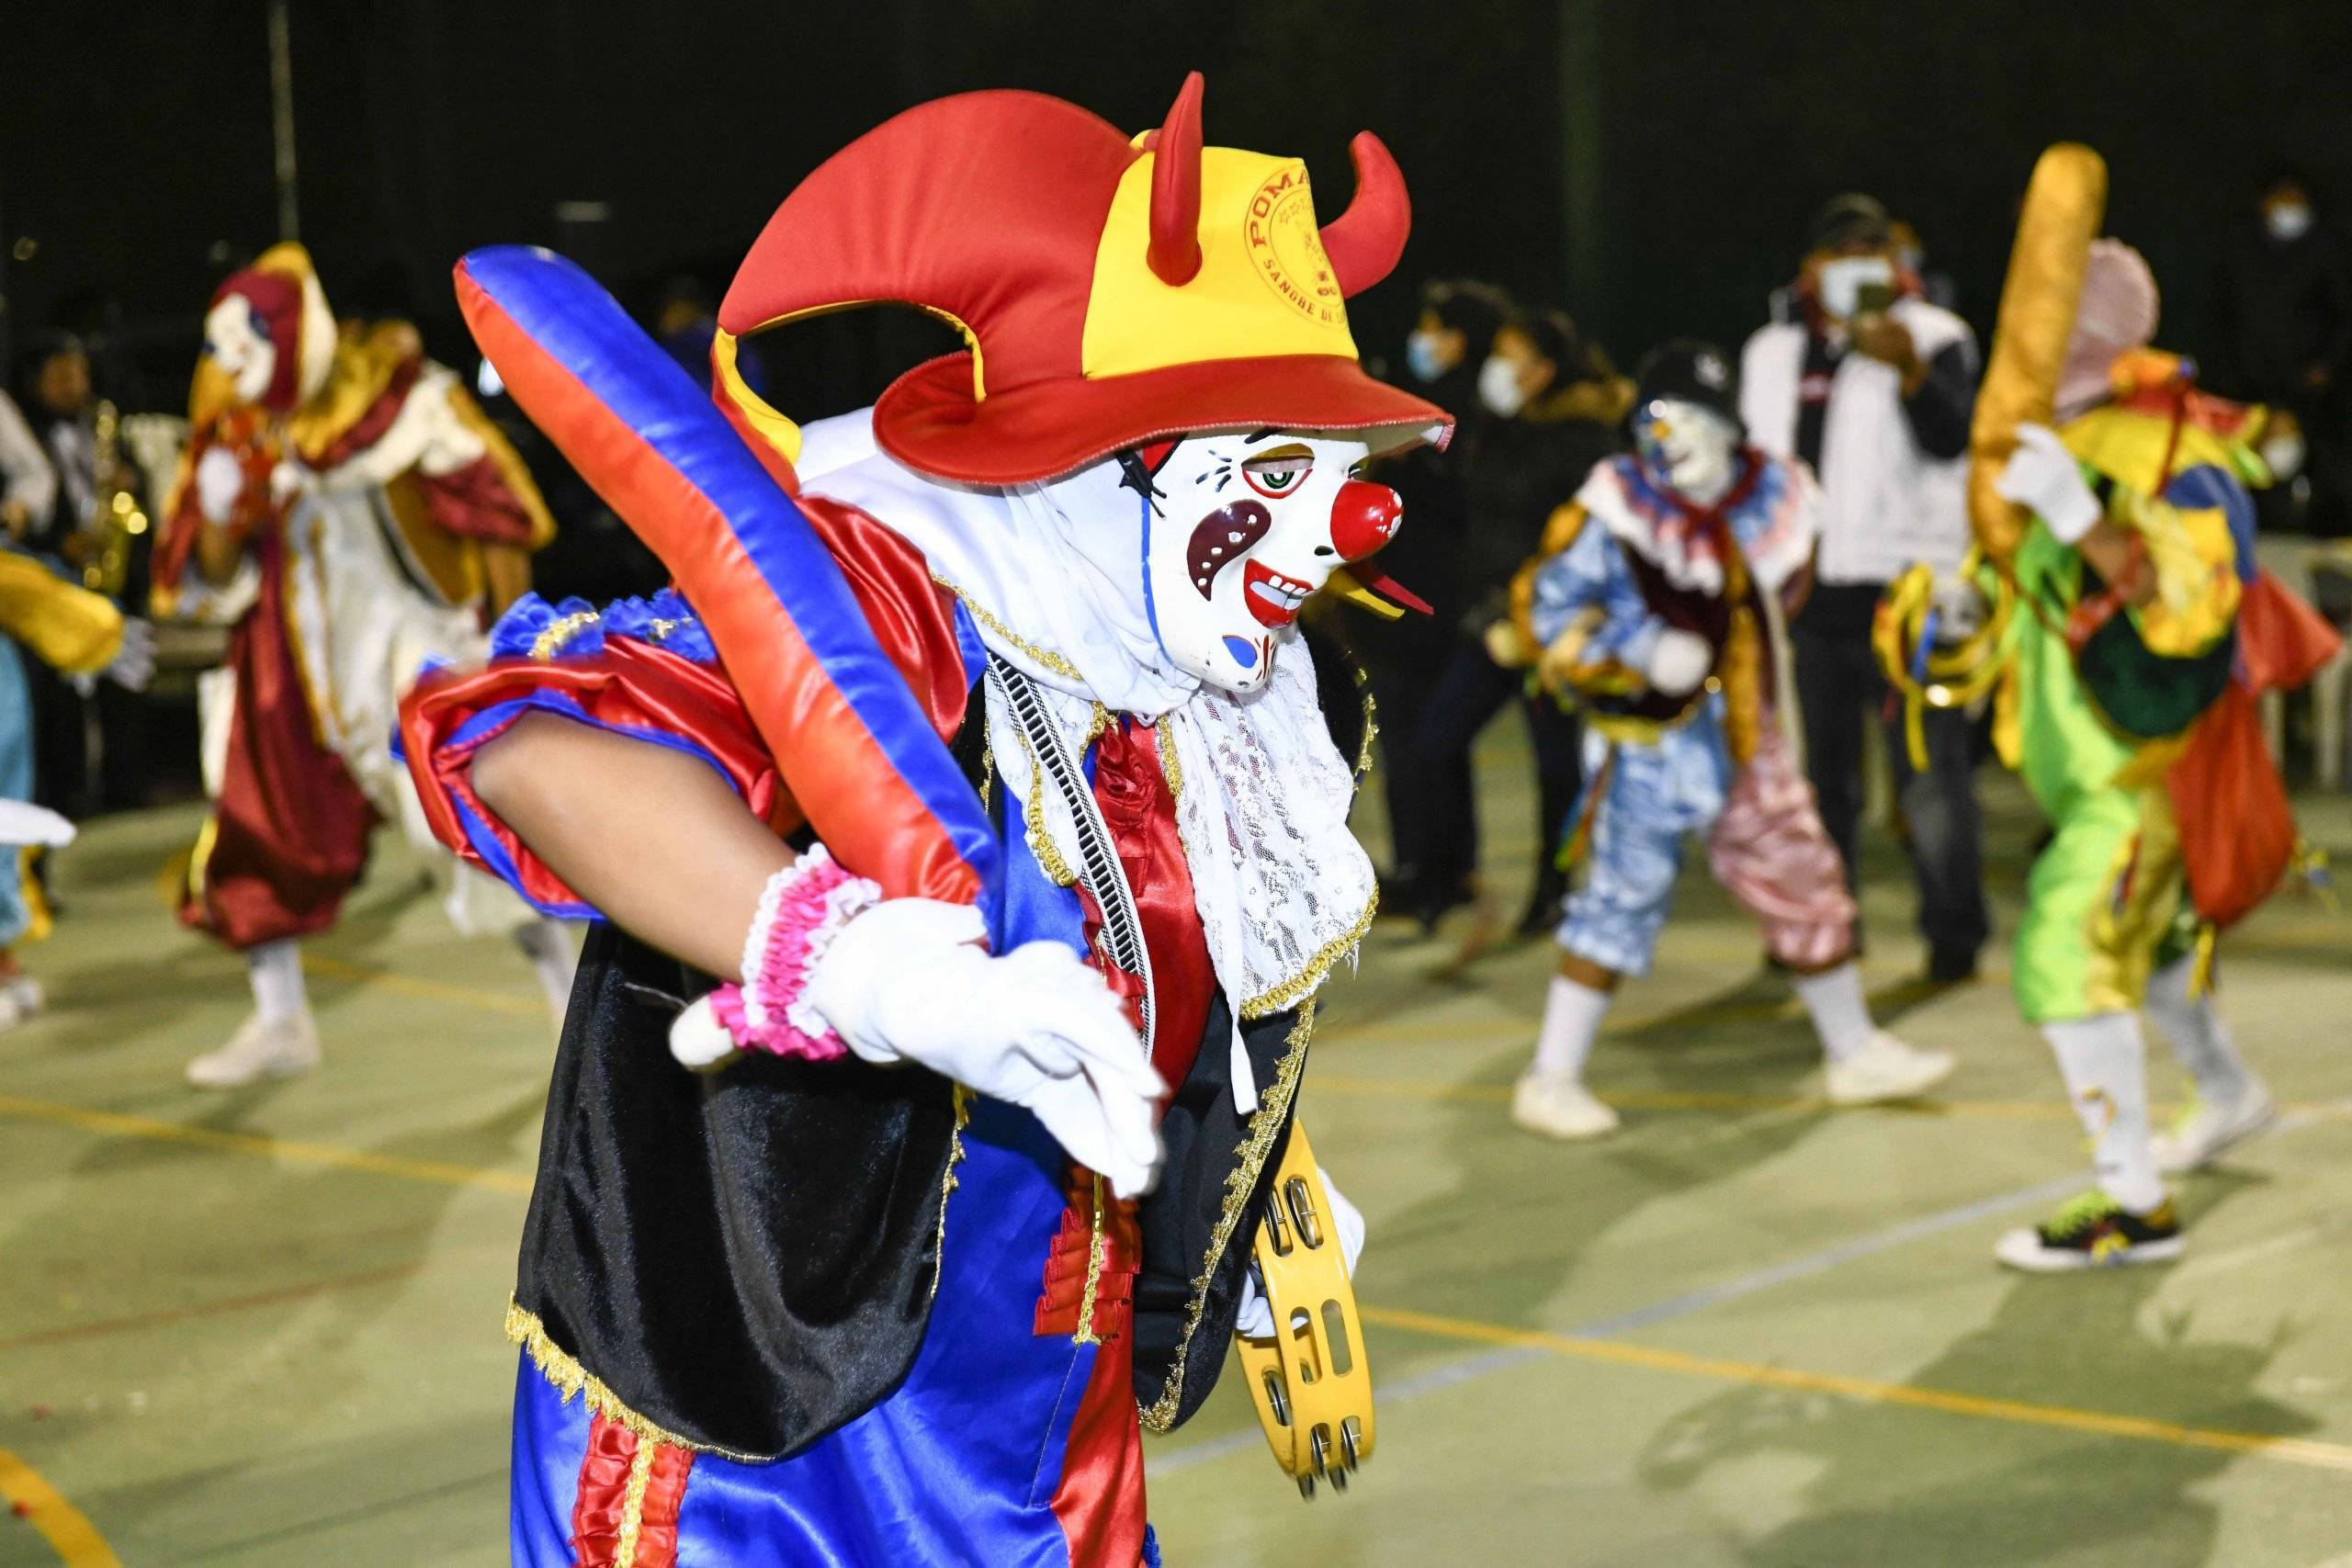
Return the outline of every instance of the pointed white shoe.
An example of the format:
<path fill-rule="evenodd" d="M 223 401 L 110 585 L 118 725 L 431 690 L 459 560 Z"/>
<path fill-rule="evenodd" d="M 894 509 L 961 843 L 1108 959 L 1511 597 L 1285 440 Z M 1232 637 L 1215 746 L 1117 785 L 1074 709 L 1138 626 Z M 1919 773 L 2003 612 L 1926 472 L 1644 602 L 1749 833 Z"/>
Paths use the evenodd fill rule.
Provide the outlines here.
<path fill-rule="evenodd" d="M 312 1020 L 307 1011 L 289 1018 L 265 1020 L 259 1014 L 250 1015 L 225 1046 L 188 1062 L 185 1074 L 189 1083 L 198 1088 L 223 1089 L 244 1086 L 265 1078 L 290 1076 L 316 1068 L 322 1056 Z"/>
<path fill-rule="evenodd" d="M 1573 1074 L 1524 1075 L 1515 1084 L 1511 1107 L 1512 1121 L 1526 1130 L 1555 1138 L 1571 1140 L 1598 1137 L 1617 1130 L 1621 1123 L 1616 1111 L 1592 1095 Z"/>
<path fill-rule="evenodd" d="M 1868 1044 L 1844 1062 L 1828 1064 L 1825 1070 L 1826 1097 L 1832 1103 L 1844 1106 L 1871 1104 L 1913 1098 L 1943 1081 L 1955 1069 L 1955 1058 L 1948 1052 L 1917 1050 L 1883 1030 L 1874 1032 Z"/>
<path fill-rule="evenodd" d="M 2276 1107 L 2263 1084 L 2250 1077 L 2239 1095 L 2227 1102 L 2210 1102 L 2199 1098 L 2169 1129 L 2151 1140 L 2157 1168 L 2165 1174 L 2177 1174 L 2200 1168 L 2229 1148 L 2267 1129 L 2276 1119 Z"/>

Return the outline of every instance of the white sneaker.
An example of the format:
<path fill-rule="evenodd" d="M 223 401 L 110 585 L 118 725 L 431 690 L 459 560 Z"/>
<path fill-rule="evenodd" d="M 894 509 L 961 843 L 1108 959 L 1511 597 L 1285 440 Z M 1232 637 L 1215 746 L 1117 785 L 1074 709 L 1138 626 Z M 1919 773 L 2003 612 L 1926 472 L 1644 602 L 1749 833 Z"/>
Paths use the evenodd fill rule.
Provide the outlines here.
<path fill-rule="evenodd" d="M 188 1062 L 186 1071 L 187 1081 L 198 1088 L 224 1089 L 243 1086 L 265 1078 L 290 1076 L 316 1068 L 322 1057 L 311 1016 L 307 1011 L 289 1017 L 265 1020 L 258 1014 L 250 1015 L 225 1046 Z"/>
<path fill-rule="evenodd" d="M 2230 1147 L 2267 1129 L 2276 1119 L 2276 1107 L 2263 1084 L 2250 1077 L 2239 1095 L 2222 1103 L 2195 1100 L 2169 1129 L 2152 1139 L 2153 1152 L 2160 1172 L 2177 1174 L 2200 1168 Z"/>
<path fill-rule="evenodd" d="M 1848 1059 L 1826 1066 L 1826 1097 L 1833 1104 L 1849 1106 L 1877 1103 L 1913 1098 L 1941 1082 L 1952 1072 L 1957 1063 L 1950 1052 L 1917 1050 L 1883 1030 L 1874 1031 L 1867 1045 Z"/>
<path fill-rule="evenodd" d="M 1565 1073 L 1537 1075 L 1531 1073 L 1519 1078 L 1514 1089 L 1511 1106 L 1512 1121 L 1526 1130 L 1552 1137 L 1571 1140 L 1600 1136 L 1617 1130 L 1621 1123 L 1616 1111 L 1592 1095 L 1575 1075 Z"/>
<path fill-rule="evenodd" d="M 46 1006 L 46 992 L 40 982 L 29 975 L 19 975 L 0 990 L 10 1005 L 9 1023 L 19 1022 L 28 1020 L 44 1010 Z"/>

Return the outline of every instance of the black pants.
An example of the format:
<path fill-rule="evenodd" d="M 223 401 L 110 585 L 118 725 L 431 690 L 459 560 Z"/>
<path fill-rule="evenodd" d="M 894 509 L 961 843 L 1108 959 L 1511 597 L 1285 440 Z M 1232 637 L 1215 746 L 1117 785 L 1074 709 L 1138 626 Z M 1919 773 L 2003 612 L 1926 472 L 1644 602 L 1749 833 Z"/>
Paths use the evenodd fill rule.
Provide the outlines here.
<path fill-rule="evenodd" d="M 1525 696 L 1525 671 L 1501 668 L 1488 657 L 1482 639 L 1466 637 L 1456 641 L 1429 694 L 1408 754 L 1411 780 L 1408 788 L 1409 818 L 1396 823 L 1397 875 L 1425 904 L 1457 899 L 1478 868 L 1478 837 L 1470 752 L 1476 736 L 1498 713 L 1516 701 L 1528 714 L 1538 779 L 1539 901 L 1548 899 L 1557 881 L 1550 855 L 1581 788 L 1580 722 L 1548 700 Z"/>
<path fill-rule="evenodd" d="M 1898 802 L 1909 827 L 1911 857 L 1919 892 L 1919 929 L 1935 957 L 1948 962 L 1972 960 L 1990 935 L 1981 875 L 1980 818 L 1972 781 L 1978 750 L 1974 725 L 1963 711 L 1929 709 L 1923 721 L 1928 767 L 1922 773 L 1912 769 L 1900 711 L 1890 711 L 1887 688 L 1870 643 L 1870 615 L 1883 590 L 1877 585 L 1818 585 L 1791 630 L 1807 764 L 1826 829 L 1844 858 L 1849 887 L 1857 886 L 1859 829 L 1863 803 L 1862 751 L 1866 725 L 1875 718 L 1884 729 Z"/>

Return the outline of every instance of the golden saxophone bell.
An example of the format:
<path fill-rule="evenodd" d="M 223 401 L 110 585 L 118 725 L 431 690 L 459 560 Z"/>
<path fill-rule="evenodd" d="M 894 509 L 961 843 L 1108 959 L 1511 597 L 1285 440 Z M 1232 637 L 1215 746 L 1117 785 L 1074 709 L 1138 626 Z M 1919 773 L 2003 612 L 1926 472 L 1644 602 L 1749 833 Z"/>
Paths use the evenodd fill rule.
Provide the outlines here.
<path fill-rule="evenodd" d="M 1351 1474 L 1374 1451 L 1375 1430 L 1371 1382 L 1360 1314 L 1332 1215 L 1332 1206 L 1302 1124 L 1294 1122 L 1254 1247 L 1252 1259 L 1277 1328 L 1272 1339 L 1253 1339 L 1236 1333 L 1235 1345 L 1254 1404 L 1276 1461 L 1296 1481 L 1303 1497 L 1312 1500 L 1318 1480 L 1343 1491 Z"/>

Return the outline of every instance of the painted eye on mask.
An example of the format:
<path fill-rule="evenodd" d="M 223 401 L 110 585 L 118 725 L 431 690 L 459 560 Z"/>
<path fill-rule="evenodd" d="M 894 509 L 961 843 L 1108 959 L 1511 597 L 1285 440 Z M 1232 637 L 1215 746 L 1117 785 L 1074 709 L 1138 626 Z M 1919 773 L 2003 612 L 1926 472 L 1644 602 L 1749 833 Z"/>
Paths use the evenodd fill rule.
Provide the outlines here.
<path fill-rule="evenodd" d="M 1253 457 L 1241 465 L 1245 480 L 1256 493 L 1271 499 L 1279 499 L 1295 491 L 1311 474 L 1314 464 L 1313 451 L 1304 446 L 1293 446 Z"/>

